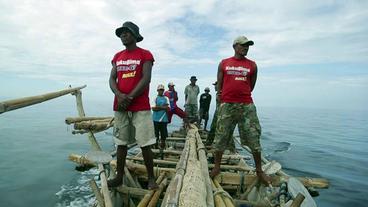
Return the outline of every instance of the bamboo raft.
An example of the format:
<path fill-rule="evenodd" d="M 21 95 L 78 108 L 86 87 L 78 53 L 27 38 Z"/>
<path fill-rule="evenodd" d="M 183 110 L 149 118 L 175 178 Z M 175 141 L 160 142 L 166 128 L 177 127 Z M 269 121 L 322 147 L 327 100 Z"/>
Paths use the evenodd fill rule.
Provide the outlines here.
<path fill-rule="evenodd" d="M 79 117 L 66 118 L 65 123 L 74 125 L 73 134 L 86 134 L 91 145 L 91 151 L 84 155 L 72 154 L 68 156 L 70 160 L 84 167 L 98 167 L 100 182 L 98 186 L 94 177 L 90 181 L 90 186 L 96 198 L 95 206 L 105 207 L 120 206 L 137 207 L 150 206 L 205 206 L 214 207 L 251 206 L 256 207 L 293 206 L 312 207 L 316 205 L 310 194 L 318 194 L 315 188 L 328 188 L 329 184 L 327 180 L 322 178 L 293 177 L 282 171 L 280 164 L 275 161 L 269 161 L 262 157 L 264 171 L 273 177 L 271 185 L 265 186 L 260 183 L 255 173 L 255 169 L 245 161 L 250 158 L 235 152 L 226 151 L 221 162 L 221 174 L 212 180 L 209 176 L 209 170 L 214 166 L 211 162 L 214 150 L 210 147 L 204 146 L 203 142 L 207 135 L 206 132 L 197 129 L 193 124 L 189 130 L 182 129 L 172 132 L 166 143 L 166 149 L 152 149 L 155 156 L 154 163 L 154 172 L 159 189 L 153 190 L 146 190 L 147 182 L 147 175 L 142 155 L 139 148 L 133 145 L 127 147 L 138 153 L 128 156 L 126 161 L 123 185 L 113 189 L 108 189 L 107 180 L 109 176 L 113 177 L 116 164 L 116 160 L 112 160 L 113 153 L 103 152 L 93 133 L 103 132 L 113 126 L 113 117 L 86 117 L 83 107 L 81 92 L 82 86 L 42 95 L 3 102 L 0 102 L 0 113 L 5 112 L 41 102 L 67 94 L 75 95 Z M 238 145 L 249 151 L 245 146 L 241 146 L 239 142 Z"/>

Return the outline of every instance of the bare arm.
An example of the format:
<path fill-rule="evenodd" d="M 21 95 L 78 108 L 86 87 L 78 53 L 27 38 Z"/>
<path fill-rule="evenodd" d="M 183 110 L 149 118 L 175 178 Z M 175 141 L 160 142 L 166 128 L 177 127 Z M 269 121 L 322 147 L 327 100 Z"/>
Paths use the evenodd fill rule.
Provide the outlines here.
<path fill-rule="evenodd" d="M 222 92 L 223 76 L 223 72 L 221 67 L 221 63 L 223 62 L 220 62 L 219 66 L 218 64 L 217 80 L 217 91 L 218 89 L 217 93 L 220 98 Z"/>
<path fill-rule="evenodd" d="M 117 70 L 116 65 L 117 64 L 113 63 L 113 67 L 112 67 L 109 80 L 109 84 L 112 92 L 116 95 L 118 95 L 120 92 L 117 87 L 117 81 L 116 83 L 117 77 Z"/>
<path fill-rule="evenodd" d="M 111 89 L 114 94 L 116 95 L 117 99 L 117 106 L 118 110 L 125 110 L 128 105 L 130 104 L 131 100 L 127 95 L 120 92 L 117 86 L 117 71 L 116 64 L 114 63 L 110 74 L 109 83 Z"/>
<path fill-rule="evenodd" d="M 254 88 L 257 80 L 257 74 L 258 68 L 257 70 L 257 65 L 255 65 L 255 69 L 254 74 L 250 77 L 251 85 L 251 90 L 252 92 Z"/>

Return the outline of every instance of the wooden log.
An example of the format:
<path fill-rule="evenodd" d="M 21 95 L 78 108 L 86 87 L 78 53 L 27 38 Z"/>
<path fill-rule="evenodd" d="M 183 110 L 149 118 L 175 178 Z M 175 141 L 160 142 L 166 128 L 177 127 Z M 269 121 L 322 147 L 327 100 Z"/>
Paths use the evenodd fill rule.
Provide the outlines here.
<path fill-rule="evenodd" d="M 68 117 L 65 119 L 65 123 L 69 125 L 73 123 L 84 121 L 99 120 L 110 120 L 114 118 L 115 117 Z"/>
<path fill-rule="evenodd" d="M 86 87 L 86 85 L 78 87 L 72 88 L 44 94 L 35 96 L 27 97 L 16 99 L 0 102 L 0 114 L 9 111 L 25 107 L 43 102 L 52 99 L 68 94 L 78 91 Z"/>

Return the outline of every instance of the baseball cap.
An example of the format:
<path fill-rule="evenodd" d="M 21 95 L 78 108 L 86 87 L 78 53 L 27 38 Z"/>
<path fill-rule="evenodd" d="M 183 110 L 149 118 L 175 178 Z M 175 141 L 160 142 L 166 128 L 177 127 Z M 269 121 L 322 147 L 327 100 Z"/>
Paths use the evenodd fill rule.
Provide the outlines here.
<path fill-rule="evenodd" d="M 165 89 L 164 85 L 160 84 L 157 86 L 157 90 L 165 90 Z"/>
<path fill-rule="evenodd" d="M 244 36 L 240 36 L 238 37 L 234 40 L 233 45 L 239 44 L 242 45 L 246 44 L 250 46 L 255 44 L 254 43 L 252 40 L 248 40 L 248 38 Z"/>

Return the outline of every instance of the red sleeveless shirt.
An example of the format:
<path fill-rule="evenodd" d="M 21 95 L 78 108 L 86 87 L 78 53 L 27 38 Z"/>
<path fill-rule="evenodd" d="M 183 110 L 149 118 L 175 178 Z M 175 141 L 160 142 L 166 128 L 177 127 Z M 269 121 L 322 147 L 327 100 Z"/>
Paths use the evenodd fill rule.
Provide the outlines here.
<path fill-rule="evenodd" d="M 141 79 L 143 74 L 143 65 L 146 61 L 150 61 L 154 62 L 153 55 L 147 50 L 138 47 L 132 51 L 124 50 L 117 53 L 112 60 L 112 64 L 116 64 L 117 72 L 117 82 L 118 90 L 124 94 L 128 94 L 136 87 L 138 83 Z M 149 95 L 149 87 L 144 89 L 142 94 L 134 98 L 126 111 L 132 111 L 134 112 L 139 111 L 150 110 Z M 115 95 L 114 102 L 114 111 L 117 111 L 117 99 Z"/>
<path fill-rule="evenodd" d="M 221 61 L 221 65 L 220 66 L 223 73 L 223 78 L 221 98 L 221 103 L 244 103 L 248 104 L 253 102 L 251 95 L 251 82 L 250 77 L 254 74 L 256 67 L 256 63 L 253 61 L 246 58 L 244 59 L 238 59 L 234 57 L 230 57 Z"/>

